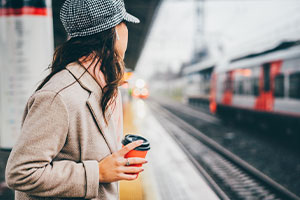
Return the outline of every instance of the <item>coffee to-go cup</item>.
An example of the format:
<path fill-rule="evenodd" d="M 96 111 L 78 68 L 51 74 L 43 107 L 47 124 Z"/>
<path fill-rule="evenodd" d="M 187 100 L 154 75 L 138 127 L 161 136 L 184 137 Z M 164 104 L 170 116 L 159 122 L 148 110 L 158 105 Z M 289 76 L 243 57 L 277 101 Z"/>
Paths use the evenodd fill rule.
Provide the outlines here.
<path fill-rule="evenodd" d="M 122 141 L 123 146 L 124 146 L 130 143 L 135 141 L 142 140 L 143 142 L 144 143 L 134 149 L 130 151 L 124 156 L 125 158 L 136 157 L 145 158 L 148 151 L 149 149 L 150 151 L 150 144 L 148 140 L 143 137 L 138 135 L 129 134 L 128 133 Z M 129 166 L 135 166 L 140 167 L 143 165 L 141 164 L 134 164 Z"/>

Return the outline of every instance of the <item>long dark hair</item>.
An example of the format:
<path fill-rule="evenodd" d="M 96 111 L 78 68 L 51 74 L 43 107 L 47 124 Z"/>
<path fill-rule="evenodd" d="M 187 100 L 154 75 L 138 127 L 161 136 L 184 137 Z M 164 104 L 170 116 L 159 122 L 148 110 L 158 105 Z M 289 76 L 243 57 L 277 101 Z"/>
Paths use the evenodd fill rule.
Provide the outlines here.
<path fill-rule="evenodd" d="M 83 37 L 79 37 L 71 38 L 56 49 L 54 54 L 52 63 L 49 67 L 51 71 L 49 75 L 43 80 L 36 90 L 37 91 L 41 89 L 51 78 L 52 76 L 66 68 L 69 63 L 76 62 L 80 63 L 79 59 L 83 57 L 87 57 L 93 54 L 95 55 L 93 59 L 92 63 L 95 63 L 94 68 L 94 73 L 97 64 L 101 63 L 100 69 L 103 73 L 105 78 L 106 86 L 102 90 L 101 107 L 105 122 L 107 123 L 107 121 L 105 113 L 108 107 L 114 103 L 116 98 L 118 94 L 118 86 L 122 84 L 123 77 L 124 71 L 124 62 L 123 62 L 115 48 L 115 43 L 116 39 L 115 28 L 110 29 L 93 35 Z"/>

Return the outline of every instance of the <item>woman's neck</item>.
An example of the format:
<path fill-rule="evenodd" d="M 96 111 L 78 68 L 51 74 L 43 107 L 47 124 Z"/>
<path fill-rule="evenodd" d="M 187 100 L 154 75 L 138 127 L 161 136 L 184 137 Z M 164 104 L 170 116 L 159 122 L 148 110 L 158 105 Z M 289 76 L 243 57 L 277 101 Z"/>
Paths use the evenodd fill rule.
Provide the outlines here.
<path fill-rule="evenodd" d="M 100 69 L 101 65 L 101 61 L 100 60 L 97 64 L 98 59 L 94 59 L 94 57 L 90 56 L 86 58 L 80 58 L 79 61 L 82 66 L 86 68 L 89 73 L 96 81 L 101 87 L 103 89 L 106 84 L 105 78 L 103 73 Z"/>

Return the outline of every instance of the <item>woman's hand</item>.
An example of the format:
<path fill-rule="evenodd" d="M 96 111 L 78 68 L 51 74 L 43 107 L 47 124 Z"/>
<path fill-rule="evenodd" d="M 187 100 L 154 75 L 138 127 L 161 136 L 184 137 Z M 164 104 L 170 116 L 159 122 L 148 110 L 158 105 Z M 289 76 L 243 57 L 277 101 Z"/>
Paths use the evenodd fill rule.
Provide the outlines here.
<path fill-rule="evenodd" d="M 143 167 L 126 166 L 127 159 L 124 158 L 125 154 L 126 154 L 130 151 L 139 146 L 144 142 L 142 141 L 135 141 L 125 146 L 120 150 L 108 156 L 99 162 L 98 167 L 99 165 L 99 181 L 103 183 L 108 183 L 121 180 L 134 180 L 138 177 L 136 173 L 143 172 Z M 128 158 L 129 163 L 132 164 L 143 164 L 147 163 L 146 159 L 137 157 L 135 158 Z"/>

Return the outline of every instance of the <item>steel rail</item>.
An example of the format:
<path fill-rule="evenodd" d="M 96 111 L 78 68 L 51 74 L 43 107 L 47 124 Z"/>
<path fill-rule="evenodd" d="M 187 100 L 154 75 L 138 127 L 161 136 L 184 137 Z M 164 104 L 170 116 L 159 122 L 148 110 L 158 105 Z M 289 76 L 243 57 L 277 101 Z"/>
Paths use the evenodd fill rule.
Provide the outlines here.
<path fill-rule="evenodd" d="M 288 199 L 296 200 L 300 200 L 300 197 L 299 197 L 287 189 L 283 186 L 276 182 L 272 179 L 251 165 L 234 154 L 226 149 L 216 142 L 207 136 L 197 129 L 169 111 L 165 108 L 161 106 L 157 103 L 153 101 L 149 102 L 147 102 L 155 106 L 153 107 L 159 107 L 159 111 L 163 113 L 170 119 L 172 119 L 172 122 L 175 123 L 186 130 L 189 130 L 189 133 L 194 137 L 202 142 L 219 154 L 239 167 L 247 173 L 251 175 L 255 178 L 274 190 L 275 191 L 282 196 L 287 198 Z"/>

